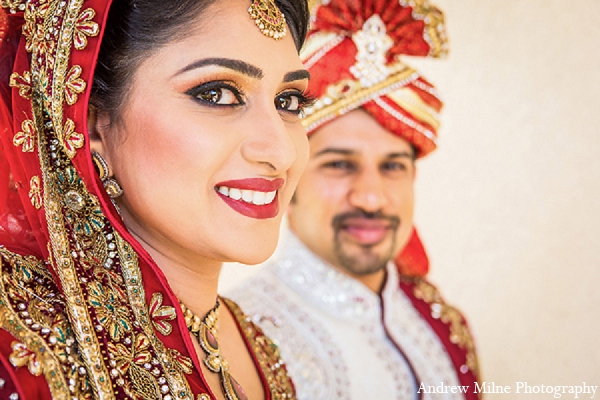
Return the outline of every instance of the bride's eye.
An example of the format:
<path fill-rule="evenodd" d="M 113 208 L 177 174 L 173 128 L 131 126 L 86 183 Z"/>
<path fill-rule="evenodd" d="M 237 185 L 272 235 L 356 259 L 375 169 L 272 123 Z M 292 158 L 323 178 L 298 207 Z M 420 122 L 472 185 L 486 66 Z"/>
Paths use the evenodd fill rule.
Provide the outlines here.
<path fill-rule="evenodd" d="M 212 81 L 193 88 L 186 93 L 202 103 L 203 103 L 209 106 L 222 107 L 243 105 L 244 103 L 242 96 L 239 89 L 235 87 L 232 83 L 220 81 Z"/>
<path fill-rule="evenodd" d="M 275 100 L 275 105 L 277 109 L 287 112 L 295 114 L 301 114 L 307 106 L 310 106 L 314 101 L 314 99 L 310 97 L 299 91 L 290 91 L 279 94 Z"/>
<path fill-rule="evenodd" d="M 277 99 L 277 105 L 279 109 L 290 111 L 298 111 L 300 102 L 298 97 L 296 96 L 279 96 Z"/>

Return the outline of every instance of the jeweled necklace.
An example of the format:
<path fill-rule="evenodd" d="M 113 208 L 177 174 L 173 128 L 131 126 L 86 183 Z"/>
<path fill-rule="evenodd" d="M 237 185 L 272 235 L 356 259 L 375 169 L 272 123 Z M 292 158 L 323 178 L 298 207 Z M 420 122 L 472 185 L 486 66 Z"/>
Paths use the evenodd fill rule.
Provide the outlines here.
<path fill-rule="evenodd" d="M 220 348 L 218 342 L 218 330 L 220 302 L 218 297 L 215 306 L 208 312 L 204 318 L 201 318 L 192 313 L 181 301 L 180 305 L 183 312 L 188 330 L 197 338 L 201 347 L 206 354 L 206 356 L 203 361 L 207 368 L 214 373 L 219 373 L 221 386 L 227 400 L 247 400 L 248 398 L 240 384 L 234 379 L 228 371 L 229 367 L 228 363 L 220 354 Z"/>

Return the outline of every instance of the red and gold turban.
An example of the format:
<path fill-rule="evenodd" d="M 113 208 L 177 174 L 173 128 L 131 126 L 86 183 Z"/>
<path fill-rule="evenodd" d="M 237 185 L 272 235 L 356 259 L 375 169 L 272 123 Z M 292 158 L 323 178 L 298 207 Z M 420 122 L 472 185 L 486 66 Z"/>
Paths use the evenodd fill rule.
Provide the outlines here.
<path fill-rule="evenodd" d="M 311 73 L 309 92 L 317 97 L 316 103 L 306 111 L 303 121 L 309 135 L 328 122 L 354 109 L 362 107 L 386 129 L 411 143 L 417 149 L 417 157 L 423 157 L 436 148 L 439 113 L 443 105 L 435 88 L 414 69 L 408 66 L 400 57 L 405 56 L 438 58 L 446 56 L 448 47 L 443 13 L 426 0 L 315 0 L 311 6 L 312 22 L 307 41 L 301 54 L 304 64 Z M 403 275 L 422 276 L 428 272 L 429 260 L 417 232 L 414 228 L 409 242 L 395 260 L 399 270 Z"/>
<path fill-rule="evenodd" d="M 435 88 L 402 60 L 400 56 L 441 57 L 448 52 L 443 13 L 426 0 L 334 0 L 318 2 L 312 6 L 313 19 L 310 32 L 301 56 L 311 75 L 309 91 L 318 98 L 314 106 L 307 110 L 303 121 L 309 135 L 327 122 L 354 109 L 362 107 L 388 130 L 412 143 L 421 157 L 435 149 L 439 120 L 438 115 L 442 105 Z"/>

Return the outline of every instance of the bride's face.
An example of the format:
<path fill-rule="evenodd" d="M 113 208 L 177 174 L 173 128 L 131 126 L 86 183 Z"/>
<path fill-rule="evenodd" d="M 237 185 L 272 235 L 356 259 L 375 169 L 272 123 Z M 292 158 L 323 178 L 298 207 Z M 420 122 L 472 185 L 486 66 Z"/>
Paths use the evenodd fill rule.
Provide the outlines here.
<path fill-rule="evenodd" d="M 248 15 L 248 2 L 244 0 L 225 0 L 216 2 L 206 10 L 193 31 L 183 39 L 166 45 L 142 62 L 136 73 L 119 121 L 104 130 L 101 112 L 96 124 L 102 138 L 102 152 L 125 194 L 117 199 L 126 226 L 150 252 L 183 263 L 236 261 L 246 263 L 258 263 L 270 256 L 276 246 L 281 219 L 307 161 L 309 144 L 299 118 L 309 77 L 299 59 L 291 34 L 277 41 L 262 34 Z"/>

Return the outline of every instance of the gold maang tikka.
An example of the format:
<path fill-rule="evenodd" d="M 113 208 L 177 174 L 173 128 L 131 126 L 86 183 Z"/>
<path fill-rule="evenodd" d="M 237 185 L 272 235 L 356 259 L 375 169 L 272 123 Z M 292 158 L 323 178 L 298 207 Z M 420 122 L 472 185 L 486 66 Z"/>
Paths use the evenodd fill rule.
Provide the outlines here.
<path fill-rule="evenodd" d="M 272 0 L 253 0 L 251 5 L 248 10 L 251 17 L 264 35 L 278 40 L 284 37 L 287 32 L 285 16 Z"/>

